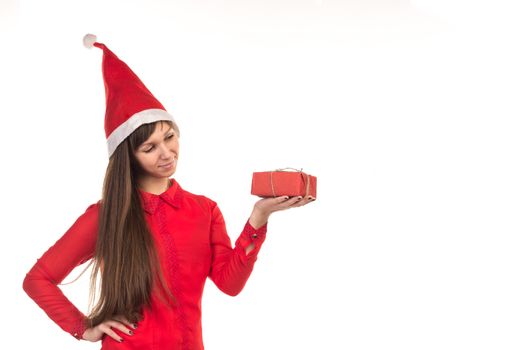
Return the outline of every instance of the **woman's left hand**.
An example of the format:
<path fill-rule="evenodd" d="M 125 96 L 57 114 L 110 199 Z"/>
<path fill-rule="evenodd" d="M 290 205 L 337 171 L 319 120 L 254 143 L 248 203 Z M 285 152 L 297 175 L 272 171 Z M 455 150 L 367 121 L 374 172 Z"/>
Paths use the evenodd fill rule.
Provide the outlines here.
<path fill-rule="evenodd" d="M 310 195 L 304 198 L 301 196 L 296 196 L 292 197 L 284 196 L 276 197 L 264 198 L 256 202 L 254 206 L 254 211 L 258 211 L 262 215 L 269 215 L 274 212 L 287 209 L 303 206 L 314 201 L 316 199 Z"/>
<path fill-rule="evenodd" d="M 291 208 L 298 207 L 302 206 L 314 201 L 316 199 L 311 196 L 304 198 L 301 196 L 297 196 L 289 198 L 288 196 L 282 196 L 276 197 L 264 198 L 256 202 L 249 220 L 251 225 L 256 229 L 264 225 L 268 220 L 270 215 L 274 212 Z"/>

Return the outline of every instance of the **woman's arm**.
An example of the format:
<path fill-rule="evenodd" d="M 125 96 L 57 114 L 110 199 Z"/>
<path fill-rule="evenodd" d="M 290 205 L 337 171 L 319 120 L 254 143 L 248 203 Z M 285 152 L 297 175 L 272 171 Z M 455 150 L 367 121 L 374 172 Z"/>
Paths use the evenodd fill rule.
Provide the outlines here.
<path fill-rule="evenodd" d="M 235 248 L 232 248 L 230 239 L 226 231 L 225 222 L 216 202 L 211 201 L 211 225 L 210 240 L 212 248 L 212 263 L 209 276 L 221 291 L 233 296 L 237 295 L 243 288 L 253 269 L 254 264 L 257 259 L 257 255 L 266 237 L 268 218 L 274 212 L 302 206 L 314 200 L 311 196 L 304 199 L 300 196 L 290 197 L 284 196 L 259 199 L 255 204 L 252 212 L 235 244 Z"/>
<path fill-rule="evenodd" d="M 266 218 L 257 213 L 253 214 L 246 222 L 243 230 L 236 241 L 235 245 L 232 249 L 231 241 L 227 232 L 223 216 L 216 202 L 212 201 L 211 209 L 212 213 L 210 239 L 212 251 L 212 262 L 209 276 L 219 289 L 225 293 L 232 296 L 239 294 L 244 287 L 253 269 L 254 264 L 257 259 L 257 255 L 265 239 L 268 223 Z"/>
<path fill-rule="evenodd" d="M 269 219 L 269 215 L 261 213 L 260 211 L 254 208 L 254 209 L 249 219 L 249 222 L 252 227 L 257 230 L 258 229 L 267 223 L 268 219 Z M 255 243 L 252 242 L 246 249 L 246 254 L 250 253 L 255 247 Z"/>
<path fill-rule="evenodd" d="M 23 282 L 23 289 L 52 320 L 65 331 L 80 340 L 87 326 L 85 323 L 86 319 L 85 315 L 72 304 L 62 292 L 58 286 L 74 268 L 92 258 L 96 243 L 98 228 L 98 202 L 89 206 L 86 210 L 75 222 L 60 239 L 41 256 L 27 274 Z"/>

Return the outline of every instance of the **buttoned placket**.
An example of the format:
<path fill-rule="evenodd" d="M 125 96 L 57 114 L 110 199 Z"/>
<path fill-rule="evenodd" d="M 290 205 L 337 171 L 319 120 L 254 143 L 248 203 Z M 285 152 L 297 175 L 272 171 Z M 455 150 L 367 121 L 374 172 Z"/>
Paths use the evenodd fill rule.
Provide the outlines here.
<path fill-rule="evenodd" d="M 165 250 L 168 267 L 168 276 L 164 276 L 169 280 L 167 282 L 173 292 L 177 302 L 175 311 L 176 321 L 182 331 L 182 350 L 188 350 L 188 332 L 186 317 L 185 313 L 182 307 L 178 304 L 181 293 L 177 284 L 179 280 L 178 273 L 180 269 L 176 244 L 174 240 L 173 233 L 168 225 L 167 215 L 166 211 L 174 208 L 178 208 L 180 204 L 177 196 L 170 198 L 166 192 L 160 195 L 149 195 L 147 199 L 145 207 L 152 216 L 154 222 L 158 228 L 160 239 L 161 239 Z"/>

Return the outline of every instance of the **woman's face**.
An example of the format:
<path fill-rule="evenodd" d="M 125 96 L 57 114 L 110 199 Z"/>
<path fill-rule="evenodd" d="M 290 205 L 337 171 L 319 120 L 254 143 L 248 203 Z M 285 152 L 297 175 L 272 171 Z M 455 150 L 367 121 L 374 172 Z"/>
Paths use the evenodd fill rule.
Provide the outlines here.
<path fill-rule="evenodd" d="M 176 169 L 179 151 L 179 141 L 176 133 L 174 129 L 170 127 L 168 123 L 157 122 L 155 130 L 151 136 L 146 141 L 140 145 L 134 153 L 135 157 L 145 173 L 144 175 L 159 178 L 169 177 L 174 174 Z"/>

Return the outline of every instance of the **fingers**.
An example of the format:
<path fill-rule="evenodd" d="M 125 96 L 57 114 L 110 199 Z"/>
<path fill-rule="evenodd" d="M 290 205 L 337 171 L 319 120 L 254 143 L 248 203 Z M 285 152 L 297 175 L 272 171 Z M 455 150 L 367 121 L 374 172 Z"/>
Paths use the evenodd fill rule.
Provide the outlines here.
<path fill-rule="evenodd" d="M 113 339 L 118 342 L 122 342 L 123 340 L 124 339 L 117 334 L 117 333 L 112 330 L 112 325 L 111 325 L 113 321 L 107 321 L 102 323 L 97 327 L 102 331 L 102 332 Z"/>
<path fill-rule="evenodd" d="M 138 325 L 130 322 L 122 316 L 117 316 L 113 318 L 115 319 L 115 320 L 120 322 L 124 324 L 129 328 L 131 328 L 136 329 Z"/>
<path fill-rule="evenodd" d="M 127 335 L 133 335 L 133 332 L 129 329 L 122 323 L 118 321 L 113 320 L 109 320 L 104 322 L 99 325 L 100 330 L 115 340 L 121 343 L 124 339 L 112 329 L 116 329 Z"/>
<path fill-rule="evenodd" d="M 279 204 L 279 209 L 277 210 L 287 209 L 291 207 L 295 204 L 297 203 L 297 201 L 298 197 L 280 196 L 282 197 L 277 197 L 281 200 L 277 203 Z"/>
<path fill-rule="evenodd" d="M 271 213 L 277 211 L 302 206 L 314 201 L 316 199 L 310 195 L 304 198 L 301 196 L 295 196 L 291 197 L 285 195 L 277 197 L 265 199 L 259 201 L 261 210 L 265 210 Z"/>
<path fill-rule="evenodd" d="M 289 208 L 290 207 L 299 207 L 307 204 L 314 201 L 316 199 L 310 195 L 304 198 L 301 196 L 296 196 L 291 198 L 286 202 L 290 202 Z"/>

